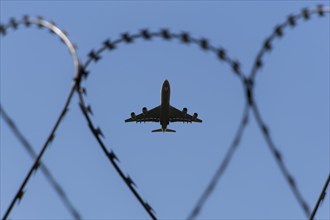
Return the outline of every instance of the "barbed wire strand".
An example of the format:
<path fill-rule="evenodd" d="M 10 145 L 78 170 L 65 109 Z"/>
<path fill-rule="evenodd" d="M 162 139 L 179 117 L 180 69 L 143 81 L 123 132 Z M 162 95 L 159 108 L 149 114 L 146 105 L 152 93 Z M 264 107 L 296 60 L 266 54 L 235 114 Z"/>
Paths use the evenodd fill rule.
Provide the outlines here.
<path fill-rule="evenodd" d="M 66 100 L 63 108 L 43 146 L 40 152 L 36 158 L 32 166 L 23 181 L 5 213 L 3 220 L 7 219 L 17 201 L 21 201 L 25 192 L 25 188 L 32 174 L 37 171 L 40 166 L 42 157 L 50 143 L 54 140 L 56 131 L 58 127 L 62 121 L 67 112 L 69 104 L 74 93 L 77 85 L 79 73 L 79 69 L 80 65 L 76 51 L 76 47 L 67 36 L 66 32 L 65 32 L 58 28 L 54 22 L 50 22 L 45 20 L 41 17 L 33 18 L 27 17 L 29 16 L 24 16 L 22 20 L 11 19 L 8 25 L 0 25 L 0 35 L 6 35 L 8 28 L 16 29 L 20 24 L 27 26 L 34 24 L 40 28 L 44 27 L 50 30 L 50 32 L 58 36 L 61 40 L 68 48 L 74 63 L 75 70 L 74 75 L 74 82 L 71 88 L 68 96 Z"/>
<path fill-rule="evenodd" d="M 264 46 L 258 54 L 250 76 L 247 80 L 240 70 L 240 64 L 236 61 L 229 59 L 226 54 L 225 50 L 214 47 L 208 44 L 208 41 L 204 39 L 198 40 L 191 38 L 188 33 L 177 34 L 171 34 L 166 29 L 158 33 L 151 33 L 146 30 L 142 30 L 140 34 L 132 35 L 124 33 L 121 38 L 116 41 L 112 42 L 108 40 L 104 42 L 104 46 L 96 52 L 92 50 L 89 55 L 89 58 L 83 67 L 78 68 L 75 75 L 75 83 L 72 88 L 77 90 L 79 94 L 80 106 L 83 113 L 87 120 L 89 126 L 102 149 L 121 177 L 153 219 L 157 219 L 154 215 L 151 207 L 148 203 L 144 202 L 135 189 L 134 186 L 136 186 L 132 179 L 124 174 L 117 164 L 118 159 L 112 150 L 109 152 L 100 137 L 104 135 L 103 134 L 100 128 L 94 126 L 89 116 L 92 112 L 90 105 L 86 106 L 83 98 L 83 94 L 86 94 L 86 89 L 80 86 L 80 81 L 82 77 L 86 79 L 89 73 L 86 71 L 87 67 L 92 61 L 96 62 L 101 58 L 100 54 L 106 50 L 111 50 L 115 49 L 117 44 L 124 42 L 125 43 L 131 43 L 137 38 L 141 38 L 148 40 L 153 37 L 160 36 L 164 39 L 169 40 L 172 38 L 179 38 L 184 44 L 192 43 L 199 44 L 202 49 L 215 52 L 220 59 L 230 64 L 234 73 L 238 75 L 245 86 L 247 99 L 255 115 L 257 122 L 261 128 L 265 138 L 277 161 L 280 166 L 282 173 L 284 174 L 297 198 L 305 211 L 309 208 L 302 198 L 293 178 L 289 173 L 283 161 L 280 153 L 275 146 L 270 137 L 268 128 L 262 120 L 260 114 L 254 101 L 252 92 L 254 87 L 254 76 L 263 64 L 261 58 L 267 51 L 271 50 L 271 41 L 277 36 L 282 36 L 283 34 L 282 29 L 287 26 L 296 26 L 296 20 L 302 17 L 307 20 L 311 14 L 316 13 L 321 16 L 330 9 L 318 6 L 316 10 L 312 10 L 304 9 L 302 13 L 297 16 L 289 16 L 288 21 L 281 26 L 277 26 L 274 32 L 270 38 L 266 39 Z M 55 131 L 48 138 L 44 147 L 38 156 L 34 165 L 30 171 L 32 171 L 38 167 L 42 155 L 51 139 L 53 139 Z M 65 103 L 67 104 L 54 127 L 56 129 L 63 117 L 67 109 L 68 102 Z M 18 192 L 19 198 L 23 197 L 25 182 Z M 0 33 L 5 34 L 6 30 L 7 29 L 0 25 Z M 14 29 L 15 27 L 15 22 L 10 23 Z M 71 91 L 69 97 L 72 97 Z M 28 176 L 32 175 L 29 172 Z M 79 67 L 79 62 L 77 62 L 78 66 Z"/>
<path fill-rule="evenodd" d="M 271 40 L 276 36 L 282 36 L 283 34 L 282 28 L 288 25 L 295 26 L 295 20 L 303 16 L 305 19 L 309 19 L 312 13 L 316 13 L 322 16 L 324 10 L 322 6 L 318 6 L 317 9 L 307 10 L 309 9 L 303 9 L 302 13 L 295 17 L 289 16 L 288 20 L 288 24 L 284 24 L 277 26 L 274 32 L 271 37 L 267 38 L 262 49 L 258 54 L 255 63 L 252 76 L 254 76 L 256 72 L 262 65 L 261 58 L 265 53 L 267 51 L 271 49 Z M 224 160 L 220 165 L 219 169 L 209 184 L 204 193 L 200 199 L 198 204 L 191 213 L 187 219 L 194 219 L 198 216 L 199 211 L 204 205 L 206 199 L 212 192 L 214 188 L 213 184 L 217 182 L 217 178 L 221 178 L 222 174 L 220 171 L 222 166 L 225 166 L 227 157 L 226 156 Z M 250 106 L 255 105 L 255 103 L 253 100 L 253 94 L 252 96 L 254 81 L 254 77 L 249 78 L 245 80 L 246 97 Z M 228 157 L 232 153 L 231 149 L 226 153 Z M 300 196 L 300 192 L 296 189 L 295 191 L 298 197 Z M 282 170 L 283 168 L 287 171 L 286 167 L 282 165 Z M 290 178 L 290 182 L 291 180 L 294 178 Z"/>
<path fill-rule="evenodd" d="M 294 28 L 297 24 L 298 21 L 304 19 L 302 20 L 307 21 L 314 15 L 318 15 L 319 17 L 323 17 L 326 13 L 330 13 L 330 7 L 325 7 L 321 5 L 319 5 L 315 8 L 309 8 L 311 9 L 306 8 L 302 9 L 301 12 L 295 15 L 290 15 L 288 16 L 286 21 L 283 22 L 283 23 L 276 26 L 270 36 L 266 38 L 262 46 L 262 47 L 257 54 L 249 77 L 252 82 L 256 81 L 255 80 L 256 75 L 261 69 L 264 63 L 263 60 L 263 56 L 264 56 L 272 50 L 272 45 L 274 40 L 276 39 L 280 39 L 284 34 L 284 29 L 290 27 L 290 28 Z"/>
<path fill-rule="evenodd" d="M 87 110 L 86 110 L 82 110 L 82 111 L 86 118 L 89 126 L 102 149 L 102 150 L 107 157 L 119 175 L 124 181 L 134 195 L 142 205 L 144 209 L 145 209 L 152 219 L 157 219 L 154 214 L 154 212 L 150 205 L 146 202 L 144 201 L 135 188 L 137 186 L 136 185 L 133 181 L 129 175 L 126 176 L 119 166 L 116 161 L 120 161 L 119 160 L 113 151 L 108 151 L 105 145 L 99 136 L 103 136 L 103 134 L 99 128 L 95 128 L 92 123 L 88 115 L 86 114 L 88 114 Z M 82 98 L 80 101 L 80 108 L 84 109 L 84 101 Z"/>
<path fill-rule="evenodd" d="M 63 188 L 60 184 L 55 178 L 48 168 L 44 163 L 40 163 L 40 168 L 49 183 L 58 195 L 67 209 L 75 219 L 81 219 L 81 216 L 68 197 Z M 26 138 L 18 128 L 14 121 L 11 118 L 6 112 L 0 104 L 0 114 L 11 130 L 15 136 L 19 141 L 32 159 L 33 159 L 34 161 L 37 156 L 37 155 L 32 146 Z"/>
<path fill-rule="evenodd" d="M 312 220 L 313 220 L 322 201 L 325 199 L 326 195 L 326 191 L 329 185 L 330 179 L 330 174 L 329 174 L 327 179 L 322 190 L 320 195 L 316 203 L 311 215 L 309 219 Z"/>
<path fill-rule="evenodd" d="M 318 14 L 321 18 L 326 13 L 330 13 L 330 8 L 319 5 L 315 8 L 310 9 L 304 8 L 299 14 L 295 15 L 290 15 L 285 22 L 275 27 L 275 28 L 271 35 L 265 40 L 263 45 L 261 49 L 257 55 L 251 73 L 249 77 L 250 83 L 250 88 L 251 98 L 254 98 L 253 92 L 255 77 L 258 71 L 263 65 L 262 57 L 268 52 L 272 50 L 272 44 L 275 39 L 283 36 L 283 29 L 287 27 L 292 27 L 296 26 L 299 19 L 309 20 L 313 14 Z M 305 214 L 307 218 L 310 216 L 310 209 L 307 203 L 303 197 L 299 189 L 293 176 L 289 171 L 287 167 L 284 162 L 282 155 L 279 150 L 275 145 L 268 128 L 263 120 L 256 104 L 255 100 L 251 100 L 251 105 L 252 111 L 256 119 L 257 123 L 260 128 L 270 150 L 280 168 L 281 171 L 294 194 L 294 195 Z"/>
<path fill-rule="evenodd" d="M 252 112 L 253 112 L 257 122 L 261 129 L 264 137 L 282 173 L 287 181 L 297 200 L 299 204 L 303 210 L 306 216 L 310 216 L 310 210 L 308 205 L 299 189 L 293 176 L 289 171 L 283 160 L 283 158 L 282 154 L 275 145 L 269 133 L 269 129 L 268 128 L 263 122 L 261 118 L 260 113 L 257 107 L 254 103 L 252 106 Z"/>
<path fill-rule="evenodd" d="M 154 38 L 160 38 L 169 41 L 173 39 L 176 39 L 185 44 L 194 44 L 198 46 L 203 50 L 215 53 L 220 60 L 225 62 L 230 65 L 235 74 L 244 82 L 245 78 L 243 74 L 241 74 L 239 62 L 229 58 L 226 51 L 222 48 L 218 48 L 210 44 L 209 41 L 204 38 L 198 39 L 191 37 L 189 33 L 185 32 L 178 34 L 173 33 L 167 29 L 163 29 L 158 32 L 151 32 L 147 29 L 142 29 L 140 33 L 134 34 L 123 33 L 120 38 L 114 41 L 106 40 L 101 48 L 95 51 L 93 50 L 88 54 L 89 58 L 81 69 L 82 71 L 80 77 L 85 80 L 89 74 L 87 67 L 93 62 L 95 63 L 102 58 L 101 54 L 106 51 L 111 51 L 117 48 L 120 43 L 124 43 L 128 44 L 132 43 L 137 39 L 150 40 Z M 88 123 L 89 127 L 97 140 L 103 151 L 120 176 L 153 220 L 156 219 L 154 212 L 150 205 L 143 200 L 134 187 L 136 185 L 130 177 L 125 175 L 116 162 L 118 159 L 115 155 L 114 151 L 109 152 L 106 147 L 101 138 L 104 135 L 99 127 L 94 126 L 90 117 L 92 114 L 92 109 L 90 105 L 86 106 L 83 95 L 87 94 L 86 88 L 81 87 L 77 88 L 79 92 L 80 107 Z"/>
<path fill-rule="evenodd" d="M 199 214 L 201 210 L 204 206 L 207 200 L 214 191 L 214 190 L 224 173 L 230 162 L 231 161 L 234 154 L 237 149 L 246 126 L 248 122 L 249 108 L 248 103 L 245 104 L 243 116 L 239 127 L 236 133 L 233 141 L 224 158 L 221 162 L 218 168 L 203 193 L 200 197 L 197 203 L 192 211 L 189 215 L 187 219 L 189 220 L 196 219 L 196 218 Z"/>

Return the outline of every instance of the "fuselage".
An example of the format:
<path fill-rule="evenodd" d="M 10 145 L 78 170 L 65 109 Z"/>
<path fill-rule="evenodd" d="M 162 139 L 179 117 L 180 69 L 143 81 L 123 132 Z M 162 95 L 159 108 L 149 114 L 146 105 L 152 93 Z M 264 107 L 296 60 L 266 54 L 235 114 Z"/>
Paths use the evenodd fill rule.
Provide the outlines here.
<path fill-rule="evenodd" d="M 160 123 L 162 127 L 163 130 L 166 130 L 168 123 L 169 125 L 170 103 L 170 85 L 168 80 L 165 80 L 162 86 L 161 93 L 161 106 L 160 119 Z"/>

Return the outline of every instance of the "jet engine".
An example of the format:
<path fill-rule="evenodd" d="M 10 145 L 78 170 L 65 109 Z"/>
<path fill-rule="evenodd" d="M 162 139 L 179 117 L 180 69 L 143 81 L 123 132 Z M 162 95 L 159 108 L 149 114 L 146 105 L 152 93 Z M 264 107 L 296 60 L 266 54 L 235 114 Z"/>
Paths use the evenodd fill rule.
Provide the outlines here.
<path fill-rule="evenodd" d="M 131 118 L 134 119 L 136 118 L 136 115 L 133 111 L 131 114 Z"/>
<path fill-rule="evenodd" d="M 145 106 L 144 108 L 143 106 L 142 111 L 144 115 L 147 114 L 148 110 Z"/>
<path fill-rule="evenodd" d="M 194 121 L 198 116 L 198 114 L 196 113 L 194 113 L 192 117 Z"/>
<path fill-rule="evenodd" d="M 183 108 L 182 112 L 183 112 L 184 115 L 186 115 L 188 110 L 187 108 Z"/>

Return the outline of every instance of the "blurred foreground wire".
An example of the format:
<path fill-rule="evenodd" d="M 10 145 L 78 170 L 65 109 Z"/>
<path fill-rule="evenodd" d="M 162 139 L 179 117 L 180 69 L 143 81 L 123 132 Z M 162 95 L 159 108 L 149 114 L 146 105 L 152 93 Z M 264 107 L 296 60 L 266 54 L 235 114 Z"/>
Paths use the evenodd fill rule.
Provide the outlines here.
<path fill-rule="evenodd" d="M 41 150 L 37 155 L 26 139 L 17 128 L 17 127 L 0 106 L 2 116 L 8 125 L 35 161 L 29 171 L 6 212 L 3 219 L 7 219 L 12 209 L 17 201 L 22 199 L 25 187 L 29 180 L 32 173 L 40 167 L 48 180 L 64 202 L 74 218 L 79 219 L 80 215 L 72 205 L 60 185 L 58 184 L 45 166 L 41 164 L 41 159 L 47 148 L 54 138 L 56 130 L 62 121 L 67 111 L 74 92 L 78 92 L 79 98 L 79 104 L 82 112 L 93 135 L 96 139 L 103 152 L 118 174 L 151 218 L 156 219 L 155 212 L 149 203 L 145 201 L 136 189 L 136 185 L 130 176 L 125 174 L 118 164 L 118 159 L 113 150 L 108 150 L 102 139 L 104 137 L 101 128 L 95 125 L 92 120 L 92 107 L 85 101 L 87 89 L 81 85 L 82 81 L 87 79 L 90 74 L 87 68 L 92 62 L 97 63 L 102 57 L 101 55 L 106 51 L 112 51 L 118 48 L 119 44 L 129 45 L 139 39 L 141 40 L 148 41 L 153 38 L 158 38 L 163 40 L 169 42 L 173 39 L 185 44 L 189 44 L 197 46 L 204 51 L 209 51 L 213 53 L 223 62 L 230 66 L 232 72 L 239 78 L 245 91 L 246 103 L 243 113 L 242 119 L 231 145 L 213 177 L 189 215 L 188 219 L 193 219 L 197 218 L 206 203 L 207 199 L 211 196 L 229 164 L 239 144 L 247 124 L 250 110 L 252 111 L 258 125 L 268 146 L 291 190 L 305 214 L 308 218 L 313 219 L 319 207 L 320 203 L 325 198 L 325 192 L 329 184 L 330 178 L 330 174 L 325 184 L 313 211 L 311 215 L 309 207 L 297 185 L 296 181 L 284 162 L 282 154 L 276 146 L 270 134 L 269 128 L 263 120 L 254 96 L 255 76 L 264 64 L 263 56 L 268 53 L 273 49 L 273 40 L 283 37 L 285 28 L 290 27 L 295 27 L 300 20 L 308 20 L 313 16 L 323 17 L 325 13 L 330 13 L 330 7 L 319 6 L 309 9 L 305 8 L 298 14 L 288 16 L 287 20 L 281 24 L 276 26 L 270 36 L 266 38 L 262 46 L 255 59 L 250 75 L 247 78 L 240 68 L 240 63 L 236 60 L 230 58 L 224 48 L 212 46 L 205 38 L 198 39 L 193 37 L 187 32 L 174 33 L 165 28 L 155 32 L 144 29 L 136 34 L 123 33 L 120 38 L 114 41 L 106 40 L 100 49 L 90 51 L 88 58 L 84 65 L 80 64 L 76 53 L 74 44 L 68 39 L 66 33 L 58 28 L 53 22 L 46 21 L 41 18 L 31 18 L 24 16 L 22 20 L 11 19 L 7 25 L 0 25 L 0 35 L 6 35 L 9 29 L 16 29 L 20 25 L 29 26 L 33 24 L 40 28 L 45 27 L 58 36 L 69 49 L 72 56 L 75 68 L 74 81 L 61 113 Z"/>
<path fill-rule="evenodd" d="M 209 183 L 207 187 L 199 199 L 197 203 L 187 219 L 195 219 L 198 215 L 205 204 L 210 195 L 212 194 L 216 186 L 220 180 L 224 173 L 234 154 L 239 144 L 243 134 L 243 132 L 248 122 L 249 110 L 248 104 L 247 103 L 244 109 L 243 116 L 239 127 L 236 133 L 233 141 L 225 156 L 213 177 Z"/>
<path fill-rule="evenodd" d="M 79 213 L 70 200 L 64 190 L 60 184 L 55 178 L 47 167 L 44 163 L 40 163 L 40 168 L 45 177 L 49 183 L 55 191 L 67 209 L 75 219 L 81 219 L 81 217 Z M 33 148 L 14 122 L 8 115 L 2 107 L 0 104 L 0 114 L 1 116 L 7 124 L 12 131 L 15 136 L 20 142 L 31 158 L 32 160 L 36 160 L 37 155 Z"/>
<path fill-rule="evenodd" d="M 265 123 L 261 116 L 261 114 L 255 101 L 253 91 L 255 83 L 255 79 L 256 75 L 263 65 L 263 56 L 268 53 L 273 49 L 273 40 L 283 37 L 285 29 L 289 27 L 293 28 L 297 25 L 300 20 L 304 21 L 308 21 L 314 14 L 318 17 L 324 17 L 324 14 L 330 12 L 330 8 L 319 5 L 317 7 L 308 9 L 308 8 L 302 9 L 301 12 L 295 15 L 289 15 L 286 20 L 281 24 L 276 26 L 270 36 L 266 38 L 264 42 L 255 59 L 253 67 L 249 76 L 250 83 L 251 87 L 250 88 L 251 108 L 256 120 L 270 150 L 287 182 L 299 204 L 303 210 L 307 218 L 310 216 L 310 209 L 307 203 L 303 197 L 292 174 L 291 175 L 283 159 L 282 154 L 276 146 L 270 134 L 269 127 Z"/>

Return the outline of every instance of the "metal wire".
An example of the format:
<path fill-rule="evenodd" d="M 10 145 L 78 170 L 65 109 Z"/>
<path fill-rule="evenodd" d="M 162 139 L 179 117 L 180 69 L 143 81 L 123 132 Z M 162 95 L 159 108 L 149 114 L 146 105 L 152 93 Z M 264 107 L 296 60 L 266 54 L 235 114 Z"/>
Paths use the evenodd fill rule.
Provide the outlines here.
<path fill-rule="evenodd" d="M 266 38 L 261 49 L 257 54 L 250 74 L 247 78 L 241 70 L 239 62 L 228 57 L 226 50 L 211 45 L 208 40 L 193 38 L 188 32 L 174 33 L 167 29 L 163 29 L 157 32 L 151 32 L 147 29 L 142 30 L 136 34 L 123 33 L 120 38 L 114 41 L 106 40 L 101 48 L 97 50 L 93 50 L 88 54 L 88 58 L 84 65 L 80 64 L 77 57 L 74 46 L 66 36 L 64 32 L 57 28 L 53 23 L 45 21 L 42 18 L 32 19 L 25 17 L 20 21 L 12 19 L 8 25 L 0 25 L 0 34 L 5 35 L 9 28 L 16 29 L 18 25 L 23 24 L 27 26 L 31 24 L 36 24 L 40 27 L 46 27 L 59 36 L 68 47 L 73 58 L 75 66 L 75 70 L 74 83 L 71 88 L 70 92 L 60 116 L 56 122 L 41 151 L 36 158 L 34 163 L 13 200 L 4 217 L 7 218 L 16 201 L 21 199 L 24 193 L 24 188 L 34 170 L 38 168 L 40 164 L 41 158 L 50 142 L 53 140 L 55 132 L 62 120 L 67 110 L 71 99 L 74 92 L 77 91 L 79 95 L 79 104 L 82 112 L 93 135 L 104 153 L 119 175 L 136 198 L 152 219 L 157 219 L 154 211 L 150 205 L 141 196 L 137 191 L 135 183 L 129 175 L 126 176 L 118 164 L 118 159 L 113 150 L 108 150 L 102 139 L 103 135 L 101 128 L 96 126 L 91 119 L 92 111 L 91 105 L 87 105 L 84 96 L 87 90 L 81 85 L 82 81 L 87 79 L 89 75 L 88 66 L 93 62 L 95 63 L 102 59 L 102 54 L 106 51 L 112 51 L 118 48 L 119 44 L 124 44 L 128 45 L 140 39 L 147 41 L 154 38 L 164 39 L 165 41 L 176 40 L 185 44 L 197 45 L 200 49 L 213 52 L 220 60 L 229 65 L 232 71 L 241 81 L 245 91 L 246 103 L 243 113 L 243 117 L 241 122 L 226 155 L 220 164 L 216 172 L 193 209 L 188 218 L 193 219 L 197 218 L 199 214 L 216 187 L 233 157 L 241 139 L 248 120 L 250 110 L 252 111 L 257 123 L 260 128 L 268 146 L 288 184 L 307 217 L 313 218 L 319 206 L 320 201 L 323 199 L 325 191 L 329 182 L 329 177 L 311 216 L 309 208 L 300 191 L 293 176 L 289 171 L 282 157 L 282 153 L 277 148 L 269 132 L 269 128 L 262 118 L 255 100 L 254 96 L 255 76 L 264 64 L 263 56 L 272 50 L 272 45 L 274 40 L 283 36 L 285 27 L 295 27 L 300 20 L 309 20 L 312 16 L 317 15 L 321 17 L 330 12 L 330 7 L 317 6 L 316 8 L 308 9 L 304 9 L 296 15 L 290 15 L 285 22 L 277 26 L 269 37 Z"/>
<path fill-rule="evenodd" d="M 325 199 L 326 193 L 326 191 L 329 185 L 330 181 L 330 174 L 329 174 L 327 179 L 322 190 L 318 199 L 313 210 L 311 215 L 309 219 L 312 220 L 313 220 L 316 214 L 321 202 Z"/>
<path fill-rule="evenodd" d="M 80 213 L 78 211 L 70 200 L 65 191 L 58 181 L 55 178 L 48 168 L 45 164 L 41 163 L 40 168 L 45 177 L 49 183 L 58 195 L 62 201 L 64 205 L 71 214 L 74 219 L 81 219 Z M 10 128 L 15 136 L 20 142 L 24 148 L 28 153 L 30 157 L 34 160 L 36 159 L 37 155 L 33 148 L 26 138 L 18 128 L 18 127 L 15 123 L 6 112 L 0 104 L 0 114 L 1 116 Z"/>
<path fill-rule="evenodd" d="M 199 214 L 201 210 L 204 206 L 208 198 L 210 197 L 221 178 L 223 176 L 226 169 L 228 165 L 232 159 L 235 152 L 236 151 L 242 137 L 243 133 L 244 130 L 248 122 L 249 111 L 249 107 L 247 102 L 244 108 L 244 109 L 244 110 L 242 119 L 240 123 L 240 125 L 236 133 L 233 141 L 225 156 L 213 177 L 206 188 L 203 193 L 200 197 L 197 203 L 189 215 L 187 219 L 196 219 L 196 218 Z"/>
<path fill-rule="evenodd" d="M 75 46 L 67 36 L 66 32 L 63 31 L 56 26 L 54 22 L 50 22 L 45 20 L 41 17 L 35 18 L 31 18 L 25 15 L 22 20 L 11 19 L 7 25 L 0 25 L 0 35 L 6 35 L 9 28 L 10 29 L 16 29 L 20 25 L 24 25 L 28 27 L 32 25 L 36 25 L 40 28 L 44 27 L 48 29 L 53 33 L 58 36 L 61 40 L 67 47 L 72 57 L 75 69 L 74 78 L 77 79 L 79 74 L 79 62 Z M 2 219 L 7 219 L 11 212 L 16 202 L 22 200 L 25 191 L 24 189 L 29 180 L 31 176 L 40 166 L 42 157 L 50 143 L 54 140 L 56 131 L 58 127 L 62 121 L 68 109 L 69 104 L 74 93 L 77 84 L 77 80 L 75 80 L 71 88 L 68 96 L 66 100 L 63 108 L 44 144 L 41 150 L 35 159 L 35 160 L 28 173 L 21 184 L 19 189 L 15 195 L 4 215 Z M 75 218 L 79 216 L 74 215 Z"/>
<path fill-rule="evenodd" d="M 289 15 L 286 21 L 281 24 L 276 26 L 274 30 L 270 36 L 266 38 L 262 47 L 255 58 L 254 65 L 249 76 L 250 84 L 251 101 L 251 105 L 252 111 L 260 128 L 269 148 L 279 167 L 281 171 L 292 191 L 299 204 L 303 210 L 307 218 L 310 216 L 310 209 L 307 203 L 303 197 L 301 192 L 299 189 L 293 176 L 289 171 L 282 157 L 282 154 L 276 146 L 270 134 L 269 129 L 262 118 L 257 106 L 253 93 L 255 82 L 255 77 L 256 75 L 263 65 L 263 56 L 268 52 L 272 50 L 273 46 L 273 41 L 278 38 L 283 37 L 285 28 L 289 27 L 293 27 L 297 25 L 300 20 L 308 20 L 314 15 L 318 15 L 319 17 L 323 17 L 325 13 L 330 13 L 330 7 L 316 6 L 318 7 L 309 9 L 305 8 L 299 13 L 295 15 Z"/>
<path fill-rule="evenodd" d="M 197 45 L 201 49 L 211 51 L 222 61 L 228 63 L 235 75 L 237 75 L 242 82 L 246 82 L 244 76 L 241 72 L 239 62 L 230 58 L 225 50 L 211 45 L 205 38 L 199 39 L 192 37 L 188 32 L 174 33 L 167 29 L 163 29 L 157 32 L 151 32 L 144 28 L 140 33 L 135 34 L 123 33 L 120 38 L 112 42 L 109 40 L 104 41 L 103 46 L 97 50 L 92 50 L 88 55 L 89 58 L 81 69 L 82 70 L 81 75 L 82 79 L 86 79 L 89 75 L 89 71 L 87 71 L 87 67 L 93 62 L 95 63 L 102 59 L 102 54 L 106 51 L 112 51 L 118 48 L 119 44 L 124 44 L 129 45 L 139 39 L 148 41 L 154 38 L 159 38 L 171 42 L 170 40 L 178 40 L 184 44 L 188 44 Z M 114 152 L 109 153 L 105 145 L 102 140 L 101 136 L 103 136 L 101 129 L 93 124 L 91 118 L 91 106 L 86 104 L 83 95 L 87 92 L 86 88 L 81 87 L 77 87 L 79 94 L 81 109 L 88 123 L 88 125 L 103 151 L 120 176 L 147 212 L 152 219 L 157 219 L 153 212 L 150 205 L 145 202 L 135 189 L 132 179 L 125 176 L 116 162 L 117 157 L 114 157 Z M 238 135 L 242 135 L 240 131 Z M 242 124 L 241 126 L 243 130 Z"/>

